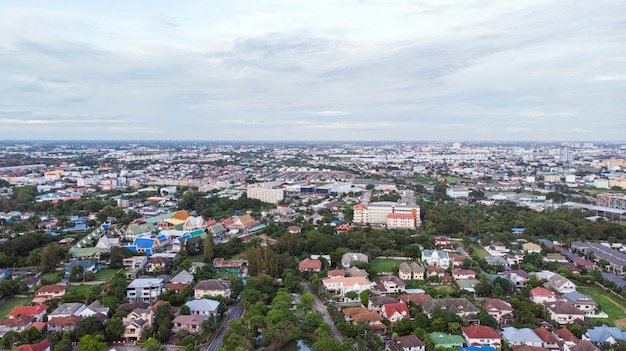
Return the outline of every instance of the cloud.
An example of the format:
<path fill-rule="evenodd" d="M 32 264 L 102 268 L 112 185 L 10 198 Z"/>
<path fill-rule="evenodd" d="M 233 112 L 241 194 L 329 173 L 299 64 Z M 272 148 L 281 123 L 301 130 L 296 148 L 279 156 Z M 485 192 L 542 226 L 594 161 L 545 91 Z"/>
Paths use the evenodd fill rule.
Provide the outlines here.
<path fill-rule="evenodd" d="M 155 2 L 147 12 L 142 4 L 118 1 L 100 3 L 37 4 L 14 2 L 0 4 L 4 19 L 0 24 L 0 65 L 0 115 L 14 136 L 49 139 L 50 126 L 59 140 L 76 135 L 89 139 L 127 138 L 135 132 L 138 138 L 233 139 L 369 140 L 498 139 L 504 135 L 516 139 L 558 140 L 572 136 L 600 140 L 608 133 L 626 139 L 626 129 L 615 127 L 626 120 L 626 102 L 623 98 L 626 64 L 626 40 L 621 34 L 626 27 L 621 3 L 603 1 L 596 3 L 525 0 L 512 2 L 470 1 L 416 2 L 412 1 L 376 2 L 320 0 L 312 3 L 263 0 L 252 2 L 215 1 L 210 7 L 196 0 L 180 6 L 170 2 Z"/>

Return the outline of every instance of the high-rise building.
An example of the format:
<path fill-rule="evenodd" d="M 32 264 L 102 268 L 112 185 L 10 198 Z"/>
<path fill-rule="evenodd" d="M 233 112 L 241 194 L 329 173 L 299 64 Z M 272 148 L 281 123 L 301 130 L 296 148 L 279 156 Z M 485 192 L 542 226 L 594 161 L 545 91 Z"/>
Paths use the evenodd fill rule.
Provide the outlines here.
<path fill-rule="evenodd" d="M 573 155 L 568 145 L 562 145 L 560 149 L 559 160 L 563 163 L 570 163 L 573 159 Z"/>

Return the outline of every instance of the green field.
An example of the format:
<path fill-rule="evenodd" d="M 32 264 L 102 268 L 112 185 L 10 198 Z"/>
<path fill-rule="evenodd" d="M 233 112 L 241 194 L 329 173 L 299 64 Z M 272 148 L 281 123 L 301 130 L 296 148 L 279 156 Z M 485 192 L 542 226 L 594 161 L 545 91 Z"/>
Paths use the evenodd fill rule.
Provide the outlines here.
<path fill-rule="evenodd" d="M 393 272 L 393 268 L 395 267 L 399 267 L 401 263 L 406 261 L 396 260 L 375 259 L 371 262 L 370 267 L 374 268 L 378 273 L 385 272 Z"/>
<path fill-rule="evenodd" d="M 4 303 L 0 305 L 0 319 L 4 319 L 8 313 L 9 314 L 12 311 L 14 307 L 23 306 L 29 305 L 32 301 L 32 297 L 24 298 L 17 298 L 13 297 L 15 298 L 8 298 Z"/>
<path fill-rule="evenodd" d="M 63 276 L 63 272 L 47 272 L 49 273 L 44 273 L 40 275 L 41 280 L 43 280 L 51 282 L 56 282 L 60 281 L 62 276 Z"/>
<path fill-rule="evenodd" d="M 82 285 L 71 285 L 66 288 L 66 293 L 69 294 L 74 294 L 87 296 L 89 292 L 93 285 L 84 285 L 80 284 Z"/>
<path fill-rule="evenodd" d="M 192 261 L 190 262 L 204 262 L 204 260 L 206 256 L 203 254 L 198 255 L 186 257 Z"/>
<path fill-rule="evenodd" d="M 98 281 L 109 281 L 118 271 L 118 269 L 114 269 L 104 268 L 95 273 L 95 280 Z M 124 272 L 124 270 L 121 271 Z"/>
<path fill-rule="evenodd" d="M 611 324 L 617 320 L 626 318 L 626 303 L 624 300 L 597 287 L 579 287 L 577 290 L 581 293 L 591 296 L 601 307 L 602 311 L 606 312 L 609 316 L 608 321 Z"/>
<path fill-rule="evenodd" d="M 484 258 L 485 257 L 490 256 L 490 255 L 485 249 L 481 247 L 476 244 L 472 243 L 470 247 L 474 250 L 472 251 L 477 254 L 480 258 Z"/>

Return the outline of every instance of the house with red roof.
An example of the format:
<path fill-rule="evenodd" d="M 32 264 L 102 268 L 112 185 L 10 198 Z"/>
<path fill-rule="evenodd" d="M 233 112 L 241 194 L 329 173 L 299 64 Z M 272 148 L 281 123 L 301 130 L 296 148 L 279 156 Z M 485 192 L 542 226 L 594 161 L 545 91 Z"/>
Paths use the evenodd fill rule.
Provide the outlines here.
<path fill-rule="evenodd" d="M 49 306 L 43 305 L 38 305 L 36 306 L 22 306 L 16 307 L 6 316 L 9 318 L 15 318 L 19 316 L 25 316 L 35 320 L 35 321 L 40 322 L 42 321 L 48 307 Z"/>
<path fill-rule="evenodd" d="M 33 303 L 42 303 L 49 300 L 57 298 L 59 299 L 62 298 L 66 290 L 66 285 L 53 284 L 51 285 L 45 285 L 41 287 L 37 290 L 35 294 L 35 298 L 33 299 Z"/>
<path fill-rule="evenodd" d="M 14 349 L 13 351 L 50 351 L 51 347 L 51 342 L 47 340 L 44 340 L 39 343 L 33 344 L 23 344 Z"/>
<path fill-rule="evenodd" d="M 66 331 L 75 331 L 78 325 L 83 318 L 79 316 L 72 315 L 68 316 L 52 318 L 47 322 L 48 330 L 50 332 L 55 331 L 60 333 L 64 333 Z"/>
<path fill-rule="evenodd" d="M 557 298 L 555 294 L 549 290 L 542 287 L 537 287 L 530 290 L 530 298 L 534 303 L 538 304 L 546 302 L 553 302 L 557 301 Z"/>
<path fill-rule="evenodd" d="M 443 237 L 437 237 L 434 242 L 434 245 L 441 248 L 446 248 L 451 246 L 451 243 L 450 239 Z"/>
<path fill-rule="evenodd" d="M 7 332 L 15 332 L 20 333 L 25 330 L 31 327 L 33 323 L 32 318 L 25 316 L 19 316 L 14 318 L 7 318 L 0 321 L 0 337 L 4 335 Z"/>
<path fill-rule="evenodd" d="M 404 318 L 410 318 L 410 315 L 407 304 L 404 302 L 396 302 L 398 303 L 384 304 L 380 312 L 382 317 L 387 318 L 390 322 L 392 327 L 400 320 Z"/>
<path fill-rule="evenodd" d="M 543 341 L 542 347 L 546 348 L 547 349 L 552 349 L 557 350 L 559 349 L 558 340 L 554 334 L 553 334 L 544 327 L 540 326 L 539 328 L 534 329 L 535 334 Z"/>
<path fill-rule="evenodd" d="M 461 330 L 462 334 L 465 339 L 467 344 L 471 346 L 490 346 L 499 349 L 502 343 L 502 337 L 491 327 L 487 326 L 475 325 L 477 326 L 462 327 Z"/>
<path fill-rule="evenodd" d="M 298 265 L 298 269 L 302 272 L 320 272 L 322 267 L 322 263 L 320 259 L 315 259 L 305 258 L 304 260 L 300 261 Z"/>

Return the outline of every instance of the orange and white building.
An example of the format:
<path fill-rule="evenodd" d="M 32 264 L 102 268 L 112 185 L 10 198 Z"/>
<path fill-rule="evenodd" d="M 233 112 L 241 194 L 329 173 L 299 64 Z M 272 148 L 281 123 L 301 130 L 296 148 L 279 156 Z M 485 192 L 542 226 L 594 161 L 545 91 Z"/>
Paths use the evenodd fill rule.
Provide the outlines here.
<path fill-rule="evenodd" d="M 357 224 L 364 224 L 385 225 L 391 228 L 416 228 L 421 226 L 420 211 L 419 206 L 415 206 L 400 204 L 393 202 L 373 202 L 367 205 L 362 203 L 358 204 L 353 207 L 353 222 Z"/>

